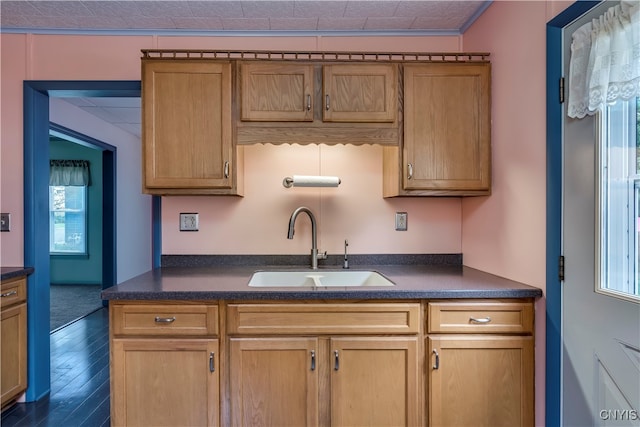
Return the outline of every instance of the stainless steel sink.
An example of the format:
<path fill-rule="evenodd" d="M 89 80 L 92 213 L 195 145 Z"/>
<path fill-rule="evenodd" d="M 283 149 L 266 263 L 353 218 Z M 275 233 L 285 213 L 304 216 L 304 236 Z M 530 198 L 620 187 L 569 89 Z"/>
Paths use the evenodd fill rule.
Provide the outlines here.
<path fill-rule="evenodd" d="M 256 271 L 252 276 L 248 284 L 251 287 L 374 287 L 395 286 L 395 284 L 377 271 L 360 270 L 324 271 L 320 270 L 296 271 L 287 271 L 279 270 L 277 271 Z"/>

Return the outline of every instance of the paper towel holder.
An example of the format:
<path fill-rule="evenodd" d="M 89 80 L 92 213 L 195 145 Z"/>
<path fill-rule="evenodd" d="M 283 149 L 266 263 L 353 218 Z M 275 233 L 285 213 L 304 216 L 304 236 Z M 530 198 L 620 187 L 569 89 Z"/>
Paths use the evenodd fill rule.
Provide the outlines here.
<path fill-rule="evenodd" d="M 285 177 L 283 180 L 283 186 L 286 188 L 290 188 L 295 186 L 312 187 L 336 187 L 341 184 L 341 180 L 339 177 L 319 176 L 299 176 L 295 175 L 292 177 Z M 301 178 L 304 182 L 304 184 L 296 185 L 297 178 Z"/>

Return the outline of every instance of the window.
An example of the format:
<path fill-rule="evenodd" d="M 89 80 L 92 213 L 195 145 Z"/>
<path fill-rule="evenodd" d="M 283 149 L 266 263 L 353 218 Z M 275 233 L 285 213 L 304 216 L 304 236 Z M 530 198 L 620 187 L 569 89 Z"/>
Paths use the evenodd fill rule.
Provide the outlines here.
<path fill-rule="evenodd" d="M 87 233 L 86 229 L 87 221 L 87 212 L 86 208 L 87 186 L 49 186 L 50 234 L 50 253 L 55 254 L 81 255 L 87 253 Z"/>
<path fill-rule="evenodd" d="M 627 102 L 618 101 L 614 105 L 605 107 L 598 116 L 599 130 L 598 187 L 597 238 L 596 265 L 599 270 L 596 275 L 596 291 L 635 301 L 640 302 L 640 147 L 640 97 Z"/>

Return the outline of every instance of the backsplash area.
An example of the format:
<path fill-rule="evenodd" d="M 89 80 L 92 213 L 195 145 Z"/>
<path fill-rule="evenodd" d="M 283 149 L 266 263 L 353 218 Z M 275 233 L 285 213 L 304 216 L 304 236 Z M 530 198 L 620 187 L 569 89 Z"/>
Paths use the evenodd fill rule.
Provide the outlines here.
<path fill-rule="evenodd" d="M 331 254 L 343 254 L 345 238 L 349 240 L 349 252 L 355 254 L 461 254 L 461 198 L 405 198 L 383 199 L 382 194 L 382 147 L 377 145 L 354 146 L 348 145 L 258 145 L 245 146 L 244 177 L 245 197 L 221 196 L 168 196 L 162 198 L 162 253 L 174 255 L 189 254 L 197 255 L 212 254 L 308 254 L 311 247 L 311 228 L 309 218 L 305 215 L 297 219 L 294 239 L 287 239 L 287 225 L 292 212 L 299 206 L 306 206 L 314 213 L 318 224 L 318 248 Z M 324 175 L 341 177 L 341 185 L 336 188 L 285 188 L 282 184 L 283 178 L 293 175 Z M 180 212 L 199 213 L 199 232 L 179 232 Z M 408 212 L 408 231 L 395 231 L 395 212 Z"/>

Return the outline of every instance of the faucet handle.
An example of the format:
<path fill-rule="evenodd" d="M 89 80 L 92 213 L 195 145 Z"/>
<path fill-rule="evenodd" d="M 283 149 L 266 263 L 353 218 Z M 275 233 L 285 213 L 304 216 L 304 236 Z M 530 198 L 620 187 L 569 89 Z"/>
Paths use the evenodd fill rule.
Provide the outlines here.
<path fill-rule="evenodd" d="M 317 257 L 315 257 L 319 260 L 323 260 L 327 259 L 327 251 L 323 251 L 325 252 L 318 252 Z"/>

